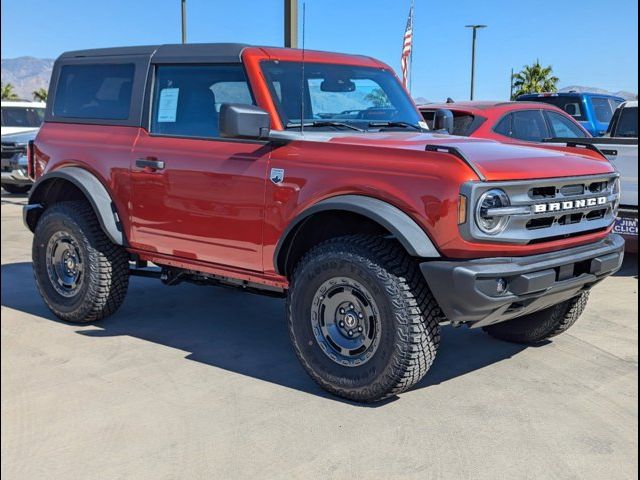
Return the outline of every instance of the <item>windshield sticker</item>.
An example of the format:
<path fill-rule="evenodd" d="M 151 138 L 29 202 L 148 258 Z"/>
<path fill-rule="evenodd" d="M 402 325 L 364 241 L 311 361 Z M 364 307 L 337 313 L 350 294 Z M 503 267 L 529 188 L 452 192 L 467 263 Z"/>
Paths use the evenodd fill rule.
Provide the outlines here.
<path fill-rule="evenodd" d="M 166 88 L 161 90 L 158 107 L 158 122 L 175 122 L 177 110 L 179 93 L 179 88 Z"/>

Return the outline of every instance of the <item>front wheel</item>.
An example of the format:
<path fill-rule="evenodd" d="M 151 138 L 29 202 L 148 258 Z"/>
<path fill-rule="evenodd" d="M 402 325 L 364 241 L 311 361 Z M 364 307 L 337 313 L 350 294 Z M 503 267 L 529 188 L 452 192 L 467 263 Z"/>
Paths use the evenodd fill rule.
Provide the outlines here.
<path fill-rule="evenodd" d="M 287 301 L 288 324 L 291 338 L 297 356 L 308 373 L 320 386 L 331 393 L 351 400 L 367 402 L 378 401 L 407 390 L 424 376 L 434 360 L 440 339 L 439 322 L 443 316 L 415 263 L 396 242 L 378 237 L 355 235 L 331 240 L 314 248 L 300 261 L 293 275 Z"/>
<path fill-rule="evenodd" d="M 33 268 L 37 287 L 46 304 L 55 315 L 66 322 L 85 323 L 104 318 L 117 310 L 123 301 L 127 291 L 129 276 L 129 265 L 127 253 L 122 247 L 113 244 L 105 235 L 90 205 L 81 201 L 59 203 L 46 209 L 39 220 L 35 230 L 32 250 Z"/>
<path fill-rule="evenodd" d="M 569 300 L 544 310 L 527 315 L 511 320 L 484 327 L 485 332 L 498 339 L 514 343 L 529 344 L 534 344 L 558 335 L 569 329 L 578 319 L 582 314 L 588 302 L 589 292 L 587 291 Z"/>

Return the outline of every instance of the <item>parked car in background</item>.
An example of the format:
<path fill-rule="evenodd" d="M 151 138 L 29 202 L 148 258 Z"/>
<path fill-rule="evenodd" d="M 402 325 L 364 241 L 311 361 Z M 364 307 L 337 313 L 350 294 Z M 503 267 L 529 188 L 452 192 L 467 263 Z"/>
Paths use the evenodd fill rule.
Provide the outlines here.
<path fill-rule="evenodd" d="M 430 129 L 438 129 L 439 125 L 434 125 L 436 114 L 439 110 L 450 111 L 453 115 L 453 127 L 449 133 L 456 135 L 491 139 L 506 143 L 540 142 L 553 137 L 564 137 L 579 138 L 590 137 L 589 133 L 576 121 L 570 116 L 558 108 L 548 104 L 533 102 L 504 102 L 473 101 L 469 102 L 460 102 L 422 105 L 418 107 Z"/>
<path fill-rule="evenodd" d="M 14 101 L 1 101 L 1 135 L 28 131 L 40 127 L 43 121 L 46 104 L 42 102 Z"/>
<path fill-rule="evenodd" d="M 626 251 L 631 252 L 637 252 L 638 248 L 638 101 L 628 101 L 619 105 L 613 116 L 605 137 L 578 139 L 578 142 L 595 146 L 604 154 L 620 173 L 621 183 L 621 202 L 618 217 L 615 224 L 614 231 L 622 235 L 626 241 Z M 563 143 L 574 139 L 565 138 L 549 139 L 549 142 Z"/>
<path fill-rule="evenodd" d="M 529 94 L 519 96 L 516 101 L 530 101 L 541 102 L 553 105 L 559 108 L 571 116 L 583 126 L 594 137 L 601 136 L 605 134 L 614 112 L 618 106 L 626 100 L 624 98 L 611 95 L 583 92 L 569 92 L 565 93 L 551 93 Z"/>
<path fill-rule="evenodd" d="M 33 129 L 23 132 L 3 135 L 1 141 L 1 161 L 0 165 L 1 177 L 1 185 L 3 189 L 9 193 L 16 194 L 24 194 L 29 191 L 33 183 L 28 175 L 27 168 L 27 150 L 28 142 L 34 139 L 37 135 L 38 129 Z"/>

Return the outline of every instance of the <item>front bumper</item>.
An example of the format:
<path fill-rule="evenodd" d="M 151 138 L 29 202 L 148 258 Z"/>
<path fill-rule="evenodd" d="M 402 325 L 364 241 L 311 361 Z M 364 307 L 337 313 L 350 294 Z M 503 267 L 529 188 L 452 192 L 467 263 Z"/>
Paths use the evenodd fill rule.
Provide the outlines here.
<path fill-rule="evenodd" d="M 623 260 L 624 240 L 618 235 L 612 234 L 600 242 L 561 251 L 524 257 L 513 257 L 491 258 L 466 261 L 432 261 L 421 263 L 420 268 L 431 290 L 447 318 L 454 323 L 467 323 L 474 327 L 480 327 L 508 320 L 547 308 L 572 298 L 591 287 L 620 268 Z M 499 283 L 505 289 L 499 294 Z"/>
<path fill-rule="evenodd" d="M 26 171 L 20 168 L 16 168 L 11 171 L 2 171 L 1 174 L 0 181 L 2 184 L 25 185 L 29 185 L 33 183 L 33 182 L 27 175 Z"/>

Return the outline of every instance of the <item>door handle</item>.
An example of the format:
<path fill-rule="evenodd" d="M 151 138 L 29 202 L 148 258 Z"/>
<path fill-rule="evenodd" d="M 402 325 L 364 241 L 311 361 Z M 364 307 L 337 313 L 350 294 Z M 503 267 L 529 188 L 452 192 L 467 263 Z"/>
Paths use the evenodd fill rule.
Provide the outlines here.
<path fill-rule="evenodd" d="M 150 170 L 163 170 L 165 167 L 165 162 L 156 159 L 148 158 L 138 158 L 135 163 L 137 167 Z"/>

